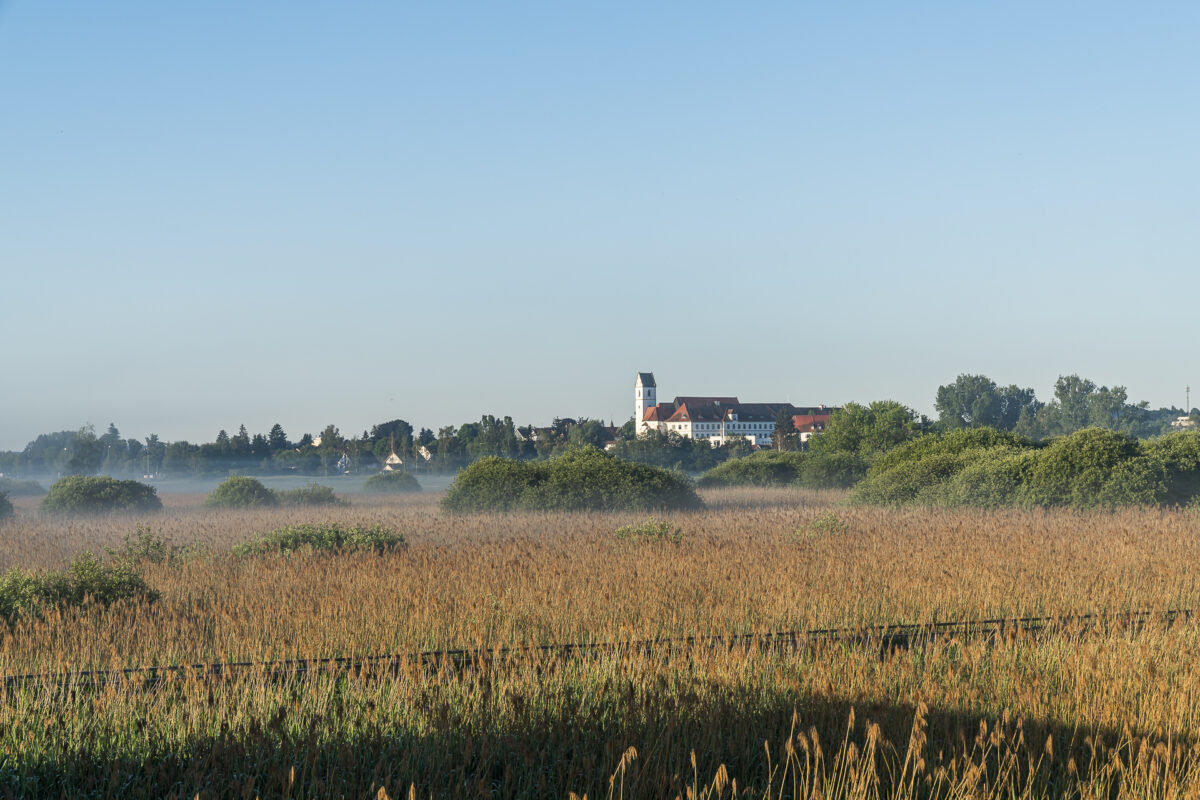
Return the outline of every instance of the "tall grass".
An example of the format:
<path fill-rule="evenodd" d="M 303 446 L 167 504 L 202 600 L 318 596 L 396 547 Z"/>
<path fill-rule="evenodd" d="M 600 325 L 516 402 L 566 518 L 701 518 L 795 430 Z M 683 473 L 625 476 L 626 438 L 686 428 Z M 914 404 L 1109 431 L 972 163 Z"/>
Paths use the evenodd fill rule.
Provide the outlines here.
<path fill-rule="evenodd" d="M 7 689 L 0 707 L 0 788 L 18 796 L 322 796 L 460 797 L 730 797 L 783 797 L 1185 797 L 1200 777 L 1200 631 L 1183 623 L 1134 633 L 1117 628 L 1073 637 L 945 641 L 893 652 L 835 645 L 784 649 L 711 647 L 664 656 L 632 650 L 484 662 L 464 669 L 449 664 L 278 679 L 263 669 L 212 681 L 193 675 L 64 692 L 36 684 Z M 152 605 L 134 598 L 20 618 L 0 641 L 0 672 L 15 674 L 312 656 L 364 655 L 445 647 L 494 647 L 989 617 L 1198 606 L 1199 518 L 1190 512 L 944 511 L 843 507 L 838 494 L 775 490 L 706 491 L 707 511 L 666 514 L 669 528 L 687 531 L 675 547 L 632 547 L 612 532 L 645 519 L 634 513 L 441 514 L 435 497 L 356 497 L 354 507 L 217 511 L 200 508 L 203 497 L 167 498 L 153 532 L 180 547 L 203 546 L 207 557 L 127 559 L 160 598 Z M 155 554 L 133 516 L 59 521 L 19 510 L 0 544 L 0 567 L 60 567 L 83 550 L 128 546 Z M 382 526 L 403 535 L 408 549 L 330 554 L 301 549 L 287 558 L 235 559 L 229 552 L 253 531 L 303 526 Z"/>

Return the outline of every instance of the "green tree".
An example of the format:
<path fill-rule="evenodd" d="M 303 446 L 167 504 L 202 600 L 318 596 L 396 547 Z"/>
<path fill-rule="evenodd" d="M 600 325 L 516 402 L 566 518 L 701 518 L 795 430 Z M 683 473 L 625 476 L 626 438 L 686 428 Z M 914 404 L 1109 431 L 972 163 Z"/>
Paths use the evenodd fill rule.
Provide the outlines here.
<path fill-rule="evenodd" d="M 1055 386 L 1055 399 L 1040 410 L 1035 424 L 1020 432 L 1026 435 L 1035 432 L 1045 436 L 1065 436 L 1089 427 L 1097 427 L 1130 435 L 1153 435 L 1162 431 L 1163 422 L 1157 421 L 1145 402 L 1129 404 L 1126 388 L 1122 386 L 1100 386 L 1077 375 L 1059 376 Z"/>
<path fill-rule="evenodd" d="M 609 440 L 608 434 L 603 423 L 599 420 L 583 419 L 569 428 L 568 440 L 570 447 L 577 447 L 590 446 L 603 449 Z"/>
<path fill-rule="evenodd" d="M 329 424 L 323 430 L 320 436 L 319 452 L 323 474 L 328 475 L 331 468 L 336 464 L 345 445 L 345 441 L 335 425 Z"/>
<path fill-rule="evenodd" d="M 744 436 L 740 435 L 729 435 L 723 447 L 727 453 L 728 458 L 732 459 L 745 457 L 751 454 L 752 448 L 750 441 Z"/>
<path fill-rule="evenodd" d="M 795 451 L 798 438 L 792 415 L 787 408 L 781 408 L 775 417 L 772 441 L 775 450 L 784 451 Z"/>
<path fill-rule="evenodd" d="M 368 437 L 372 446 L 382 441 L 390 441 L 394 439 L 398 448 L 404 443 L 405 449 L 413 438 L 414 430 L 411 424 L 402 419 L 396 419 L 373 426 Z"/>
<path fill-rule="evenodd" d="M 270 447 L 267 438 L 260 433 L 256 433 L 250 441 L 250 451 L 254 459 L 260 462 L 270 457 Z"/>
<path fill-rule="evenodd" d="M 866 406 L 852 402 L 832 414 L 823 432 L 810 440 L 810 450 L 822 454 L 845 453 L 855 455 L 869 462 L 880 454 L 911 440 L 922 434 L 922 423 L 913 410 L 895 401 L 875 401 Z"/>
<path fill-rule="evenodd" d="M 987 376 L 960 374 L 954 383 L 940 386 L 936 392 L 935 407 L 939 415 L 939 426 L 943 431 L 974 427 L 990 427 L 1002 430 L 1013 430 L 1017 425 L 1023 413 L 1035 413 L 1040 406 L 1032 389 L 1023 389 L 1014 385 L 1000 387 Z"/>
<path fill-rule="evenodd" d="M 463 441 L 464 447 L 469 457 L 474 460 L 492 455 L 511 458 L 517 455 L 519 445 L 513 420 L 507 416 L 501 419 L 491 415 L 483 415 L 478 423 L 464 424 L 459 431 L 459 439 Z"/>
<path fill-rule="evenodd" d="M 445 426 L 439 429 L 436 445 L 436 465 L 439 470 L 446 471 L 453 469 L 457 462 L 457 457 L 461 449 L 457 435 L 457 429 L 453 426 Z"/>
<path fill-rule="evenodd" d="M 231 451 L 234 456 L 243 458 L 251 454 L 251 439 L 244 424 L 241 424 L 237 433 L 230 440 L 230 447 Z"/>
<path fill-rule="evenodd" d="M 114 423 L 110 423 L 105 433 L 97 439 L 101 455 L 101 461 L 100 470 L 111 474 L 123 471 L 129 450 Z"/>
<path fill-rule="evenodd" d="M 155 474 L 163 470 L 163 461 L 167 446 L 161 442 L 157 434 L 152 434 L 145 439 L 145 446 L 142 451 L 143 467 L 146 474 Z"/>
<path fill-rule="evenodd" d="M 103 448 L 92 427 L 88 425 L 80 429 L 76 434 L 69 447 L 69 456 L 65 466 L 69 473 L 77 475 L 93 475 L 98 472 L 103 460 Z"/>
<path fill-rule="evenodd" d="M 268 444 L 271 451 L 274 452 L 290 448 L 290 443 L 280 423 L 275 423 L 270 430 L 267 437 Z"/>

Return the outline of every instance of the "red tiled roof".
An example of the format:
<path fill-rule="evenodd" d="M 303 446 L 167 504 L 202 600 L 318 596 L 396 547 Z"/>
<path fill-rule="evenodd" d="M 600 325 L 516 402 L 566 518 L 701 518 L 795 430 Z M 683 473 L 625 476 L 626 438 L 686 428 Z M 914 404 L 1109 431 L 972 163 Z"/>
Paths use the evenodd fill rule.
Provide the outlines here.
<path fill-rule="evenodd" d="M 690 421 L 691 417 L 690 417 L 687 403 L 683 403 L 678 405 L 674 412 L 668 419 L 669 422 L 679 422 Z"/>
<path fill-rule="evenodd" d="M 666 421 L 672 414 L 674 410 L 672 404 L 661 403 L 650 407 L 644 412 L 643 421 L 647 422 L 654 421 Z"/>
<path fill-rule="evenodd" d="M 831 415 L 829 414 L 797 414 L 793 416 L 793 425 L 797 432 L 804 433 L 811 433 L 818 432 L 824 428 Z"/>

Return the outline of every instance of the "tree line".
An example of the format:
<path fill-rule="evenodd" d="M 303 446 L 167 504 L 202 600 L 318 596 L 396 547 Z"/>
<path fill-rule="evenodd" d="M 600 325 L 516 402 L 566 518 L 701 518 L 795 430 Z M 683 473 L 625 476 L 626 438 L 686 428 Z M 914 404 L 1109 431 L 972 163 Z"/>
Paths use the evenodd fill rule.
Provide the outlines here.
<path fill-rule="evenodd" d="M 518 427 L 510 416 L 484 415 L 477 421 L 430 430 L 396 419 L 377 424 L 357 435 L 346 436 L 332 423 L 315 436 L 306 433 L 293 441 L 278 422 L 265 432 L 250 434 L 242 424 L 233 435 L 221 429 L 212 442 L 163 441 L 154 433 L 144 439 L 124 438 L 113 423 L 100 435 L 90 425 L 78 430 L 41 434 L 21 451 L 0 452 L 0 473 L 9 476 L 57 476 L 71 474 L 107 474 L 115 476 L 204 477 L 241 473 L 317 476 L 341 473 L 375 474 L 394 451 L 408 470 L 452 473 L 489 455 L 530 461 L 548 459 L 587 444 L 606 449 L 625 460 L 699 473 L 752 451 L 749 441 L 737 437 L 718 447 L 671 432 L 652 432 L 638 438 L 632 417 L 616 430 L 595 419 L 556 418 L 547 428 Z M 1171 430 L 1172 421 L 1189 413 L 1175 407 L 1150 409 L 1146 402 L 1130 403 L 1125 386 L 1102 386 L 1076 375 L 1060 376 L 1050 401 L 1040 402 L 1032 389 L 1001 385 L 984 375 L 963 374 L 935 391 L 936 421 L 892 400 L 848 404 L 834 413 L 825 430 L 811 440 L 811 448 L 822 452 L 852 454 L 867 463 L 876 455 L 923 434 L 986 427 L 1015 433 L 1036 442 L 1095 426 L 1138 438 L 1150 438 Z M 804 450 L 786 412 L 775 420 L 774 447 L 781 450 Z M 1189 412 L 1200 423 L 1200 412 Z"/>

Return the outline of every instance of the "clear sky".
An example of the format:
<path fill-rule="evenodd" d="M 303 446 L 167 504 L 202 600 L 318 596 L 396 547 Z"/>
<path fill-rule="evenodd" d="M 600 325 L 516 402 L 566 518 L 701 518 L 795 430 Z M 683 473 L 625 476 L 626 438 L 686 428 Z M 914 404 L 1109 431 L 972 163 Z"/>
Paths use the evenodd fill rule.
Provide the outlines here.
<path fill-rule="evenodd" d="M 265 431 L 278 420 L 293 437 L 334 422 L 348 435 L 397 416 L 434 429 L 492 413 L 538 424 L 557 416 L 630 417 L 634 372 L 653 369 L 662 395 L 732 393 L 746 400 L 833 404 L 891 398 L 931 414 L 935 387 L 966 371 L 1033 388 L 1047 400 L 1057 375 L 1076 372 L 1156 405 L 1182 405 L 1184 383 L 1200 384 L 1196 366 L 1200 230 L 1200 5 L 1194 2 L 542 3 L 0 1 L 0 449 L 16 449 L 40 432 L 116 422 L 124 435 L 211 440 L 219 429 Z"/>

